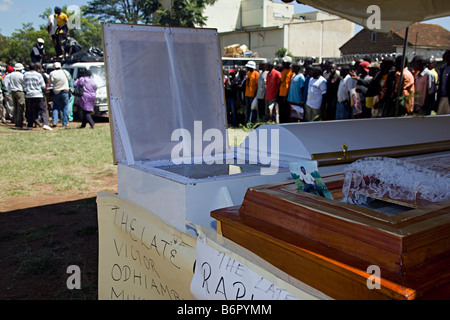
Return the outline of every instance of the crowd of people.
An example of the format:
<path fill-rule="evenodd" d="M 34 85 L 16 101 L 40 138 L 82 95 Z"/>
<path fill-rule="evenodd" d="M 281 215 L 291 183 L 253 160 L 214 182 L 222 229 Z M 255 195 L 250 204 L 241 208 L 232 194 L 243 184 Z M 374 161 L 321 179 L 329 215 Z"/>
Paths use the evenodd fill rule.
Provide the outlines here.
<path fill-rule="evenodd" d="M 84 128 L 88 123 L 92 129 L 95 124 L 90 113 L 94 110 L 97 85 L 88 69 L 74 81 L 71 74 L 62 68 L 60 61 L 69 56 L 82 50 L 77 41 L 69 36 L 68 18 L 66 14 L 62 12 L 60 7 L 56 6 L 53 13 L 48 18 L 48 33 L 52 40 L 56 54 L 51 60 L 56 61 L 53 66 L 54 70 L 48 73 L 42 67 L 44 60 L 48 60 L 46 53 L 44 39 L 38 38 L 31 49 L 30 56 L 31 64 L 18 63 L 7 67 L 0 80 L 0 114 L 1 122 L 6 124 L 9 119 L 18 130 L 24 128 L 31 130 L 36 127 L 41 127 L 45 130 L 52 130 L 60 121 L 63 128 L 67 128 L 68 122 L 73 120 L 72 108 L 75 100 L 75 88 L 80 85 L 83 89 L 77 103 L 82 108 L 82 122 L 80 128 Z"/>
<path fill-rule="evenodd" d="M 80 128 L 84 128 L 88 123 L 92 129 L 95 124 L 91 115 L 95 105 L 97 85 L 88 69 L 74 82 L 70 73 L 63 69 L 60 62 L 54 62 L 54 70 L 49 73 L 44 71 L 40 62 L 32 62 L 25 67 L 22 63 L 16 63 L 13 67 L 9 65 L 0 79 L 0 115 L 2 123 L 6 124 L 9 119 L 16 129 L 24 129 L 31 130 L 37 127 L 41 127 L 45 130 L 53 130 L 60 121 L 62 128 L 67 128 L 69 121 L 73 120 L 72 108 L 74 101 L 75 88 L 79 86 L 83 88 L 77 103 L 81 107 L 83 116 Z"/>
<path fill-rule="evenodd" d="M 443 54 L 443 64 L 438 73 L 435 68 L 435 60 L 416 55 L 411 61 L 401 56 L 387 57 L 379 62 L 366 57 L 349 65 L 338 66 L 330 59 L 318 65 L 307 59 L 301 64 L 293 61 L 291 57 L 286 56 L 281 59 L 282 63 L 275 66 L 274 62 L 260 63 L 257 68 L 255 61 L 249 61 L 244 68 L 224 70 L 224 83 L 228 123 L 231 128 L 243 124 L 271 121 L 278 123 L 329 120 L 336 120 L 411 115 L 450 114 L 449 97 L 450 91 L 448 77 L 450 69 L 450 49 Z M 243 111 L 244 117 L 240 117 L 239 109 Z"/>
<path fill-rule="evenodd" d="M 31 62 L 35 63 L 38 62 L 42 64 L 45 60 L 46 62 L 53 61 L 61 61 L 73 54 L 78 52 L 82 49 L 78 42 L 69 35 L 70 30 L 68 24 L 68 16 L 63 12 L 62 12 L 60 7 L 56 6 L 54 9 L 54 14 L 49 15 L 47 28 L 49 36 L 52 40 L 55 51 L 55 56 L 48 57 L 46 53 L 46 48 L 44 39 L 38 38 L 36 42 L 33 46 L 30 55 Z"/>

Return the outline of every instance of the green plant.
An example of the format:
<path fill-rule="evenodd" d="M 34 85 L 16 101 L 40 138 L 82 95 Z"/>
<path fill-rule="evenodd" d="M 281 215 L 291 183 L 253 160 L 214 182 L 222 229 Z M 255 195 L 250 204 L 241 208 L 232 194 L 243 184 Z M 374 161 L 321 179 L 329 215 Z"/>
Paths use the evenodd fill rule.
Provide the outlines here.
<path fill-rule="evenodd" d="M 294 58 L 293 54 L 290 52 L 289 52 L 287 48 L 280 48 L 276 50 L 275 55 L 276 57 L 281 59 L 282 58 L 285 56 L 291 56 L 289 57 Z"/>

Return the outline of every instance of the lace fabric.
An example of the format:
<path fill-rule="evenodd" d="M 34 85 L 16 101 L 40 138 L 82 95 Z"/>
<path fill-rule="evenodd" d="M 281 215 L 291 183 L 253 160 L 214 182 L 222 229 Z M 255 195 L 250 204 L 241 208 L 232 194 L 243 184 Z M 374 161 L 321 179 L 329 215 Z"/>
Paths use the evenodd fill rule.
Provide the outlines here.
<path fill-rule="evenodd" d="M 359 205 L 367 204 L 372 198 L 381 199 L 388 199 L 415 203 L 418 198 L 431 202 L 440 202 L 450 199 L 450 172 L 447 170 L 437 170 L 440 166 L 434 167 L 423 166 L 425 163 L 402 160 L 383 157 L 370 157 L 362 159 L 356 161 L 347 167 L 344 172 L 345 176 L 342 192 L 343 192 L 342 202 Z"/>

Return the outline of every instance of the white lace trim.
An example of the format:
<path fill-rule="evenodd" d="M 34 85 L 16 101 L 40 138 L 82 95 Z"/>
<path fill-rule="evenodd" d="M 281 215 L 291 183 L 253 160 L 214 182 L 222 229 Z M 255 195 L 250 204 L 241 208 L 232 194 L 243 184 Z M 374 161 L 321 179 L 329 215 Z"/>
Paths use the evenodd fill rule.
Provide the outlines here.
<path fill-rule="evenodd" d="M 450 199 L 450 174 L 446 171 L 438 171 L 407 161 L 383 157 L 369 157 L 354 162 L 345 169 L 345 178 L 343 186 L 343 197 L 342 202 L 354 204 L 368 204 L 368 197 L 375 198 L 388 198 L 396 200 L 401 200 L 414 201 L 420 194 L 420 198 L 432 202 L 438 202 Z"/>

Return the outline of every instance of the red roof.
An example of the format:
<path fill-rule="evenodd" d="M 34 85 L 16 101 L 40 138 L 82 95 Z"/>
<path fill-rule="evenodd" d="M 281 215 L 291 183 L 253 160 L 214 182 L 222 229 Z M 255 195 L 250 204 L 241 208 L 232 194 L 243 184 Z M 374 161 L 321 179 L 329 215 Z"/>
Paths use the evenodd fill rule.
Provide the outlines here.
<path fill-rule="evenodd" d="M 408 37 L 408 41 L 410 45 L 414 45 L 426 47 L 443 47 L 450 48 L 450 31 L 437 24 L 415 23 L 409 26 Z M 405 33 L 405 29 L 402 30 L 395 33 L 404 39 Z"/>

